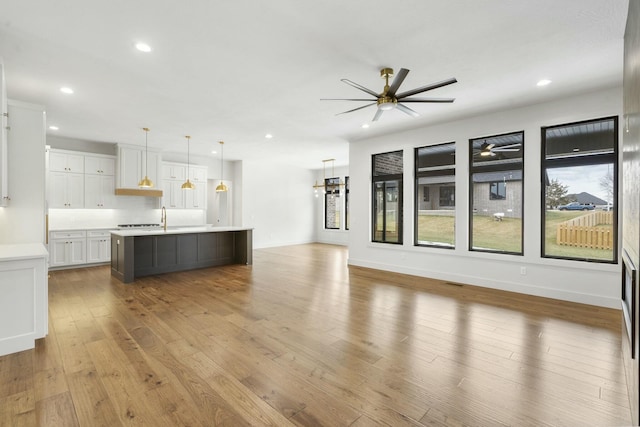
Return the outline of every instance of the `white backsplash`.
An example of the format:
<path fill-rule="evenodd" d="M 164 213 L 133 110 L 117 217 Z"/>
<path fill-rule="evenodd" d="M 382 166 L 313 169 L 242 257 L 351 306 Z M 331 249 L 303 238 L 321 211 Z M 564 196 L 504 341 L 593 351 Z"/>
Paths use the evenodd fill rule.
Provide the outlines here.
<path fill-rule="evenodd" d="M 147 197 L 123 196 L 116 196 L 118 209 L 49 209 L 49 229 L 53 230 L 93 228 L 115 228 L 117 224 L 159 224 L 161 217 L 160 199 Z M 206 211 L 197 209 L 167 209 L 167 220 L 168 226 L 178 226 L 205 225 Z"/>

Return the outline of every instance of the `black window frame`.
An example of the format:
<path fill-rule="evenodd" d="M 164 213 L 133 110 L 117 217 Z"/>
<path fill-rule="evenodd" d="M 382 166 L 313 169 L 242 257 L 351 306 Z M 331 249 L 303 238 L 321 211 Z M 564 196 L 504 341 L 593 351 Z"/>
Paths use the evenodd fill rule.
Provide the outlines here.
<path fill-rule="evenodd" d="M 340 181 L 339 177 L 331 177 L 329 178 L 325 178 L 324 183 L 324 229 L 329 230 L 338 230 L 342 227 L 339 223 L 337 227 L 328 227 L 327 225 L 328 202 L 329 198 L 334 197 L 340 197 Z"/>
<path fill-rule="evenodd" d="M 346 176 L 345 179 L 345 230 L 349 230 L 349 194 L 350 190 L 349 185 L 350 184 L 349 180 L 349 176 Z"/>
<path fill-rule="evenodd" d="M 376 175 L 375 161 L 377 156 L 388 154 L 399 153 L 402 159 L 404 159 L 404 154 L 403 150 L 396 150 L 392 151 L 373 154 L 371 157 L 372 184 L 371 189 L 372 198 L 371 221 L 371 241 L 375 243 L 379 243 L 403 245 L 403 188 L 404 160 L 402 166 L 402 172 L 395 174 Z M 397 216 L 398 220 L 397 241 L 386 241 L 386 215 L 383 215 L 383 236 L 382 240 L 376 240 L 376 206 L 377 199 L 376 194 L 376 184 L 383 183 L 383 193 L 386 195 L 386 186 L 388 182 L 396 182 L 398 189 L 398 198 L 397 202 L 398 210 Z M 386 196 L 383 200 L 384 206 L 382 211 L 386 213 Z"/>
<path fill-rule="evenodd" d="M 457 152 L 457 146 L 455 141 L 447 142 L 418 147 L 414 148 L 414 211 L 413 215 L 414 227 L 414 246 L 427 247 L 432 247 L 446 249 L 455 249 L 455 236 L 453 245 L 430 243 L 423 243 L 419 242 L 419 207 L 417 202 L 419 197 L 418 190 L 419 186 L 418 182 L 420 178 L 432 176 L 445 176 L 450 175 L 453 177 L 454 185 L 440 186 L 438 192 L 438 200 L 439 206 L 455 207 L 455 183 L 456 167 L 455 156 Z M 452 145 L 453 149 L 452 163 L 444 165 L 444 162 L 437 162 L 433 167 L 437 165 L 438 169 L 424 171 L 420 171 L 419 162 L 419 150 L 426 149 L 433 147 L 443 147 Z M 453 188 L 453 205 L 445 205 L 441 203 L 442 188 Z M 454 212 L 454 223 L 455 221 L 455 210 Z"/>
<path fill-rule="evenodd" d="M 468 198 L 468 208 L 469 212 L 468 217 L 468 250 L 471 252 L 479 252 L 509 255 L 524 256 L 524 230 L 525 214 L 524 210 L 525 168 L 525 154 L 524 150 L 525 144 L 525 130 L 520 130 L 485 136 L 472 138 L 469 139 L 469 155 Z M 518 252 L 504 250 L 475 248 L 473 246 L 473 227 L 474 205 L 474 183 L 473 178 L 475 173 L 507 171 L 514 170 L 510 164 L 505 164 L 474 166 L 474 150 L 473 143 L 476 141 L 502 137 L 516 134 L 521 134 L 521 144 L 522 148 L 521 163 L 521 173 L 522 177 L 521 182 L 522 193 L 520 210 L 521 214 L 520 245 L 520 251 Z"/>
<path fill-rule="evenodd" d="M 618 232 L 619 202 L 618 196 L 619 174 L 619 152 L 620 146 L 619 123 L 618 116 L 608 116 L 604 117 L 541 127 L 541 189 L 541 224 L 540 231 L 541 247 L 540 254 L 541 258 L 608 264 L 618 264 L 618 245 L 620 236 Z M 548 179 L 546 171 L 550 168 L 597 165 L 612 163 L 614 171 L 613 182 L 614 211 L 612 228 L 614 236 L 612 260 L 608 260 L 550 255 L 545 255 L 546 209 L 546 187 Z M 577 156 L 547 159 L 546 150 L 546 130 L 551 129 L 603 121 L 612 120 L 614 127 L 614 136 L 613 153 L 596 154 L 588 156 Z"/>

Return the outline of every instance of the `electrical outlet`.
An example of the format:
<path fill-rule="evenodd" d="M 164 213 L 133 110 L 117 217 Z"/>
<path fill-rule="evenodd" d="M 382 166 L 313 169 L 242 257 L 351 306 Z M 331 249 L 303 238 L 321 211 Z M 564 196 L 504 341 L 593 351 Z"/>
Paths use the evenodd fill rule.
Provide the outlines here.
<path fill-rule="evenodd" d="M 521 275 L 525 275 L 527 274 L 526 267 L 522 266 L 520 269 L 520 273 Z"/>

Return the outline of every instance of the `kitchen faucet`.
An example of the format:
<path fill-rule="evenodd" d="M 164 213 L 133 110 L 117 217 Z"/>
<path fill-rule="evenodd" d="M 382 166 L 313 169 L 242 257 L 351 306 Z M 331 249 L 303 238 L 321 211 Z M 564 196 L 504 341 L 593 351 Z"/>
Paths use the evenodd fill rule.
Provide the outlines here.
<path fill-rule="evenodd" d="M 167 227 L 167 221 L 166 210 L 165 206 L 162 206 L 161 211 L 161 223 L 163 223 L 164 230 L 166 233 Z"/>

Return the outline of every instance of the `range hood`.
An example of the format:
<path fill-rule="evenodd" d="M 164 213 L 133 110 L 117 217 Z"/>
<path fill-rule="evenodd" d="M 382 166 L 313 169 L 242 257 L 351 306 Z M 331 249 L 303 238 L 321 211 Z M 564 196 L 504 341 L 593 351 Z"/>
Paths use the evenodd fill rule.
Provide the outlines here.
<path fill-rule="evenodd" d="M 126 196 L 133 196 L 154 197 L 162 197 L 163 195 L 162 190 L 155 189 L 133 188 L 115 188 L 115 195 Z"/>

